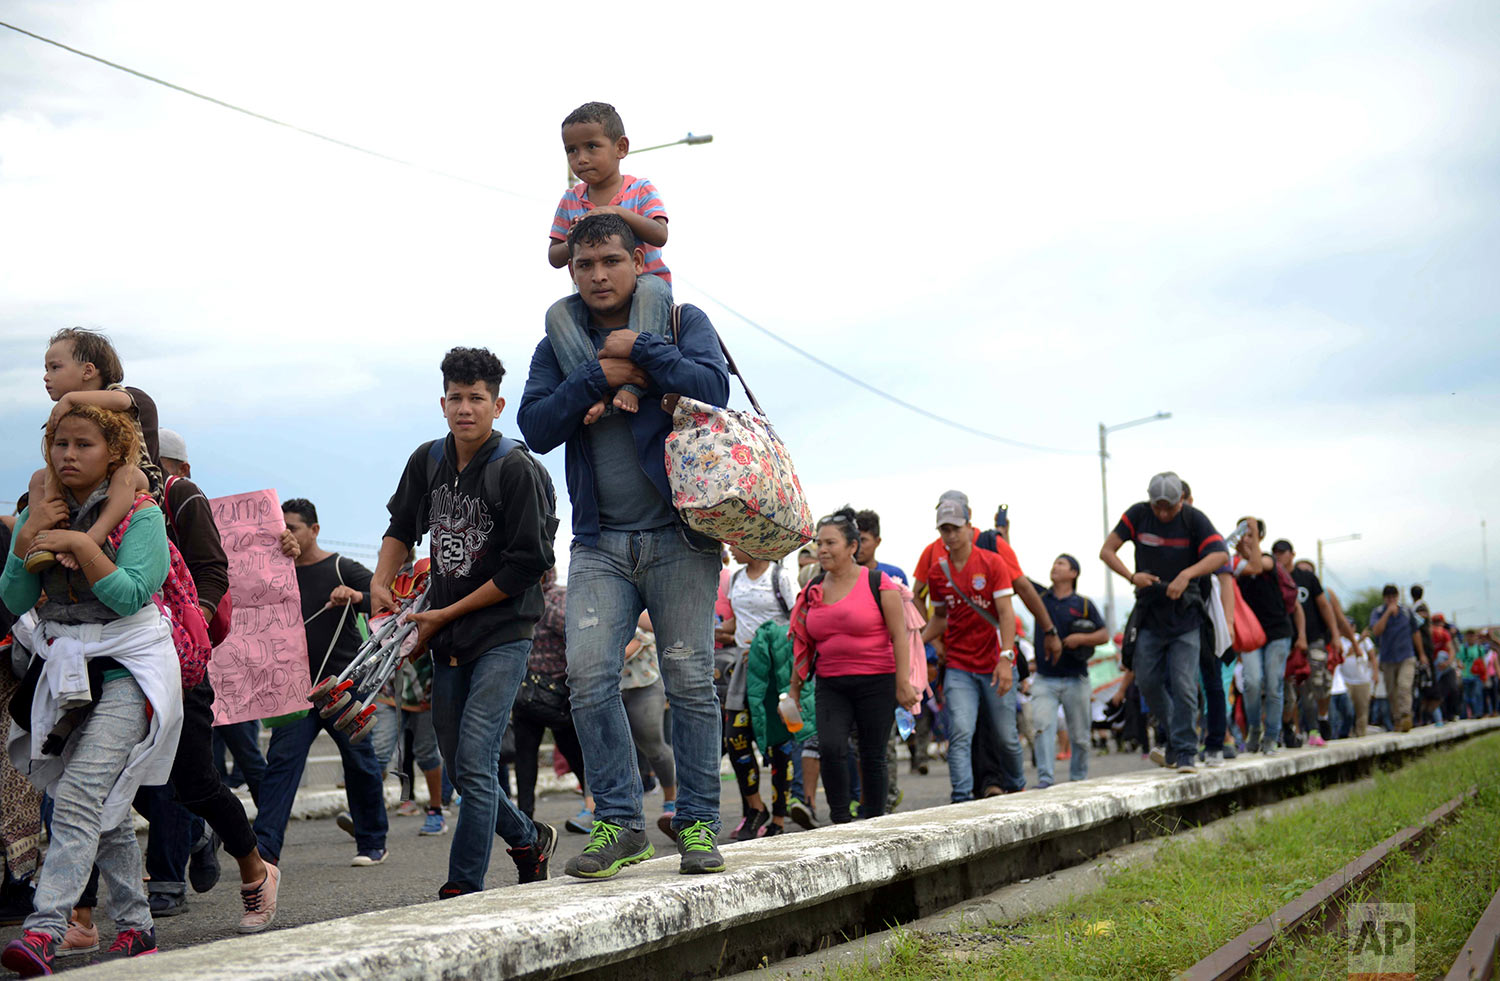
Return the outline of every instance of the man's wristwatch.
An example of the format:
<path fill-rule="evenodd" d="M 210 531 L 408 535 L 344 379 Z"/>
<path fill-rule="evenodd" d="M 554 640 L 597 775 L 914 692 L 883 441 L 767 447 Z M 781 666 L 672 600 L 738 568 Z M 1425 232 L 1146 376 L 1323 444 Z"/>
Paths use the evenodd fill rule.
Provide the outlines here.
<path fill-rule="evenodd" d="M 1059 633 L 1055 625 L 1050 627 L 1043 632 L 1045 636 L 1059 636 Z"/>
<path fill-rule="evenodd" d="M 1014 662 L 1015 658 L 1015 653 L 1014 649 L 1003 649 L 1000 653 L 1001 659 Z"/>

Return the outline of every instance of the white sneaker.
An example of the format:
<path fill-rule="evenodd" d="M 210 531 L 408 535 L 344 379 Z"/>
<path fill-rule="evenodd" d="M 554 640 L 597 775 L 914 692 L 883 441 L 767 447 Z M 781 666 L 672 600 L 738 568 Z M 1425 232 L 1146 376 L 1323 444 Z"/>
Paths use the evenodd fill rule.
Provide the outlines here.
<path fill-rule="evenodd" d="M 1210 768 L 1215 768 L 1222 767 L 1225 763 L 1222 751 L 1218 752 L 1210 752 L 1206 754 L 1206 766 Z"/>

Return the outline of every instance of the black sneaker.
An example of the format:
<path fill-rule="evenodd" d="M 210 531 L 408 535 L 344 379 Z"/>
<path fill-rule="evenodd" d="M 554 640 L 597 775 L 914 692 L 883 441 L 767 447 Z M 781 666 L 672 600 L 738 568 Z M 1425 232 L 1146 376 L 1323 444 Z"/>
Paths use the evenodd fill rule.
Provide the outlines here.
<path fill-rule="evenodd" d="M 631 830 L 609 822 L 596 820 L 593 824 L 589 842 L 582 854 L 569 860 L 565 868 L 566 874 L 576 877 L 592 879 L 611 878 L 624 868 L 651 858 L 654 854 L 654 847 L 649 843 L 643 830 Z"/>
<path fill-rule="evenodd" d="M 785 829 L 784 825 L 772 823 L 765 826 L 760 833 L 760 838 L 766 838 L 781 835 L 785 833 Z"/>
<path fill-rule="evenodd" d="M 450 880 L 440 887 L 438 894 L 438 900 L 444 900 L 449 899 L 479 891 L 479 890 Z"/>
<path fill-rule="evenodd" d="M 101 957 L 100 961 L 107 961 L 156 954 L 158 950 L 153 929 L 145 931 L 126 929 L 119 932 L 110 947 Z"/>
<path fill-rule="evenodd" d="M 733 835 L 734 840 L 740 842 L 754 840 L 757 836 L 759 829 L 769 821 L 770 816 L 768 810 L 759 810 L 746 815 L 737 827 Z"/>
<path fill-rule="evenodd" d="M 807 830 L 812 830 L 818 827 L 817 815 L 814 809 L 807 803 L 797 798 L 792 798 L 788 805 L 788 816 L 800 826 Z"/>
<path fill-rule="evenodd" d="M 716 846 L 714 833 L 708 822 L 698 821 L 684 827 L 678 831 L 678 848 L 681 855 L 681 861 L 679 870 L 681 874 L 702 874 L 722 872 L 727 867 Z"/>
<path fill-rule="evenodd" d="M 185 896 L 162 893 L 154 893 L 149 896 L 149 906 L 153 919 L 160 917 L 172 917 L 187 912 L 185 900 Z"/>
<path fill-rule="evenodd" d="M 556 830 L 549 825 L 536 823 L 536 840 L 527 847 L 506 849 L 518 868 L 518 882 L 522 884 L 547 880 L 549 876 L 549 860 L 556 848 L 558 837 Z"/>
<path fill-rule="evenodd" d="M 188 869 L 188 879 L 194 891 L 201 894 L 211 890 L 216 884 L 220 877 L 221 868 L 218 853 L 221 838 L 209 828 L 206 836 L 190 854 Z"/>

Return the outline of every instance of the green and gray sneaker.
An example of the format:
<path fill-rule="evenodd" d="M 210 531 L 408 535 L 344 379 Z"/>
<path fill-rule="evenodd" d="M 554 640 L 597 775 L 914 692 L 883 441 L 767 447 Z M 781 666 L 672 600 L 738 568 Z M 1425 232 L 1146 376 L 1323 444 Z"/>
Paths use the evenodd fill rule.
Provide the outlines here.
<path fill-rule="evenodd" d="M 610 878 L 627 866 L 647 860 L 654 855 L 654 847 L 648 842 L 644 830 L 630 830 L 605 821 L 594 820 L 589 842 L 582 853 L 566 862 L 565 873 L 571 876 L 592 879 Z"/>
<path fill-rule="evenodd" d="M 714 832 L 708 822 L 698 821 L 681 828 L 676 834 L 681 860 L 679 871 L 683 874 L 701 874 L 723 872 L 726 866 L 716 846 Z"/>

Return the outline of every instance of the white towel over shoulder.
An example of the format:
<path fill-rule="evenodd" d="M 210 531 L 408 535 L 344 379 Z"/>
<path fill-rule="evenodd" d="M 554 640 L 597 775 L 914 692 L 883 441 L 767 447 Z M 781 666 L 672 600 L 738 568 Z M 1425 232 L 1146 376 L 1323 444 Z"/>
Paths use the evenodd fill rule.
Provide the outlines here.
<path fill-rule="evenodd" d="M 180 666 L 170 627 L 154 603 L 136 613 L 107 624 L 69 625 L 38 621 L 30 611 L 13 626 L 15 638 L 45 661 L 32 703 L 32 730 L 29 734 L 13 723 L 6 746 L 13 765 L 39 788 L 48 792 L 61 776 L 65 765 L 60 757 L 42 755 L 42 745 L 61 715 L 58 699 L 83 661 L 109 656 L 132 674 L 153 709 L 146 737 L 134 747 L 121 774 L 105 799 L 101 827 L 110 830 L 127 817 L 137 790 L 142 786 L 165 784 L 169 778 L 176 753 L 183 716 Z"/>

